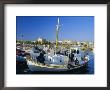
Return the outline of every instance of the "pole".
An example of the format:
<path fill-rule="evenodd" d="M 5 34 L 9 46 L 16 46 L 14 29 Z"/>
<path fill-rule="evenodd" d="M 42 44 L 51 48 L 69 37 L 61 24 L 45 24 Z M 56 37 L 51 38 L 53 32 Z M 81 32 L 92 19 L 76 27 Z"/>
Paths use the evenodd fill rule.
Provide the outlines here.
<path fill-rule="evenodd" d="M 56 49 L 58 49 L 58 30 L 56 30 Z"/>
<path fill-rule="evenodd" d="M 58 34 L 60 26 L 59 23 L 59 17 L 58 19 L 58 24 L 56 26 L 56 52 L 58 48 Z"/>
<path fill-rule="evenodd" d="M 21 35 L 22 37 L 22 50 L 24 45 L 23 40 L 23 34 Z"/>

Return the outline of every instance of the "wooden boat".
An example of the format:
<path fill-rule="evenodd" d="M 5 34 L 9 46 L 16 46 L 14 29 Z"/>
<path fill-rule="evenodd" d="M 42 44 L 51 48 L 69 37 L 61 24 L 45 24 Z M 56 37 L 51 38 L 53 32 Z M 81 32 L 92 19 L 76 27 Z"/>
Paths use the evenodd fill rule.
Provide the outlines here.
<path fill-rule="evenodd" d="M 80 64 L 75 64 L 75 62 L 69 62 L 68 64 L 68 60 L 66 61 L 65 59 L 66 62 L 61 64 L 62 63 L 57 62 L 60 64 L 53 63 L 40 63 L 36 61 L 38 60 L 34 60 L 28 59 L 27 62 L 28 66 L 31 71 L 50 71 L 57 72 L 61 71 L 59 72 L 64 71 L 68 71 L 72 70 L 75 71 L 73 70 L 78 69 L 85 68 L 86 67 L 89 61 L 89 59 L 87 59 L 79 63 Z M 67 58 L 67 56 L 63 56 L 66 57 Z"/>

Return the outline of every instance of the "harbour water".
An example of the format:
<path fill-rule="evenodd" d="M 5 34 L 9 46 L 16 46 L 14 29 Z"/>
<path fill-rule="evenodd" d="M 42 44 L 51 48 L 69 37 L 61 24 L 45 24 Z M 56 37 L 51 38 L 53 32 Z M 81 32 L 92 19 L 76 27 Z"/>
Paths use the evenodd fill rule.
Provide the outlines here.
<path fill-rule="evenodd" d="M 90 61 L 88 63 L 88 72 L 86 73 L 90 74 L 94 74 L 94 54 L 93 53 L 89 53 L 90 59 Z"/>

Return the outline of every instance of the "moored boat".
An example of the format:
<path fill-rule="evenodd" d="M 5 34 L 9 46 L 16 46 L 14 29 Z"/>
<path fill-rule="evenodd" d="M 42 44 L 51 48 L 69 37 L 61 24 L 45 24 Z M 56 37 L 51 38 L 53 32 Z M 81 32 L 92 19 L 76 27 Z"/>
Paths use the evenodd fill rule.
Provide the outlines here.
<path fill-rule="evenodd" d="M 68 53 L 68 56 L 60 54 L 49 53 L 43 54 L 40 52 L 39 51 L 39 56 L 36 56 L 36 58 L 34 60 L 30 58 L 31 59 L 27 59 L 28 67 L 29 67 L 31 71 L 63 71 L 74 70 L 79 68 L 83 68 L 83 67 L 87 66 L 87 65 L 89 61 L 89 57 L 86 53 L 85 55 L 85 52 L 81 52 L 81 51 L 75 48 L 74 49 L 73 53 L 71 50 L 71 53 Z"/>

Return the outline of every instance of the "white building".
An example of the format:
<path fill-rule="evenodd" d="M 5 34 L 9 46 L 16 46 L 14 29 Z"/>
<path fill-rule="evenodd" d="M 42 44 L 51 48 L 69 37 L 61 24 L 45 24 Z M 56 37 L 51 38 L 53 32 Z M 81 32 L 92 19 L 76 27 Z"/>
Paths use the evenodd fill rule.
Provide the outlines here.
<path fill-rule="evenodd" d="M 44 40 L 42 38 L 38 38 L 37 40 L 38 42 L 42 42 Z"/>
<path fill-rule="evenodd" d="M 71 40 L 65 40 L 63 41 L 64 45 L 65 43 L 70 44 L 72 43 Z"/>

